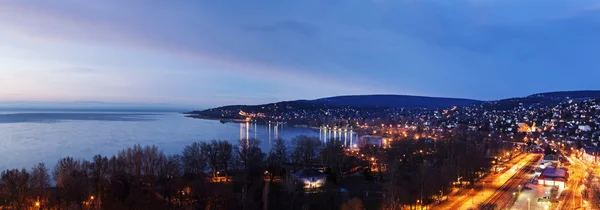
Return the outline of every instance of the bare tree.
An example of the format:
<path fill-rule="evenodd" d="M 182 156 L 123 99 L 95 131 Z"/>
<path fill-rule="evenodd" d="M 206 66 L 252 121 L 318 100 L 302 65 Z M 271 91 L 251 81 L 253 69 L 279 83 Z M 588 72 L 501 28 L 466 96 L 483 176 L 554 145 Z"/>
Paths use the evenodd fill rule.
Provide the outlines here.
<path fill-rule="evenodd" d="M 181 176 L 183 171 L 182 162 L 182 157 L 179 155 L 170 155 L 165 157 L 165 159 L 160 166 L 159 175 L 159 177 L 164 178 L 172 178 Z"/>
<path fill-rule="evenodd" d="M 201 152 L 205 160 L 207 161 L 208 165 L 211 169 L 214 177 L 218 174 L 216 174 L 219 170 L 219 159 L 218 148 L 218 143 L 216 140 L 212 140 L 210 143 L 204 142 L 201 143 Z"/>
<path fill-rule="evenodd" d="M 321 152 L 321 160 L 323 164 L 328 168 L 327 173 L 329 173 L 331 179 L 336 180 L 337 175 L 343 175 L 344 159 L 345 157 L 343 145 L 342 145 L 340 140 L 336 139 L 330 139 L 325 145 Z"/>
<path fill-rule="evenodd" d="M 141 146 L 142 145 L 137 144 L 132 146 L 134 147 L 130 147 L 126 149 L 121 150 L 118 154 L 118 158 L 125 164 L 124 170 L 129 174 L 136 177 L 141 177 L 142 175 L 143 150 Z"/>
<path fill-rule="evenodd" d="M 167 200 L 168 206 L 171 206 L 172 200 L 177 194 L 178 189 L 180 189 L 177 182 L 176 183 L 176 179 L 182 175 L 181 156 L 177 155 L 171 155 L 166 157 L 165 161 L 163 161 L 160 167 L 158 184 L 161 185 L 160 192 L 165 198 Z"/>
<path fill-rule="evenodd" d="M 201 174 L 204 170 L 206 166 L 206 162 L 203 155 L 202 154 L 202 148 L 200 143 L 195 142 L 190 145 L 187 145 L 182 152 L 182 158 L 183 168 L 185 173 L 197 174 Z"/>
<path fill-rule="evenodd" d="M 292 145 L 294 146 L 293 155 L 294 157 L 299 158 L 300 163 L 302 163 L 305 167 L 309 167 L 316 162 L 322 148 L 322 143 L 316 138 L 302 135 L 298 136 L 292 140 Z"/>
<path fill-rule="evenodd" d="M 281 139 L 282 138 L 277 138 L 276 140 L 275 138 L 275 143 L 271 149 L 267 158 L 269 175 L 270 181 L 271 182 L 273 181 L 275 174 L 279 174 L 281 170 L 281 166 L 287 159 L 287 149 L 286 145 L 285 140 Z"/>
<path fill-rule="evenodd" d="M 48 200 L 48 196 L 47 191 L 50 186 L 50 176 L 48 170 L 43 162 L 41 162 L 31 168 L 32 170 L 30 179 L 29 186 L 35 197 L 36 202 L 39 202 L 41 207 L 47 206 Z"/>
<path fill-rule="evenodd" d="M 19 210 L 26 206 L 26 201 L 28 190 L 28 183 L 30 175 L 25 169 L 17 170 L 19 169 L 13 169 L 4 171 L 0 175 L 0 200 L 7 204 L 13 209 Z"/>
<path fill-rule="evenodd" d="M 240 141 L 240 148 L 237 152 L 237 156 L 239 159 L 241 165 L 246 172 L 254 168 L 260 167 L 264 160 L 265 156 L 260 147 L 260 141 L 256 139 L 251 139 L 245 140 Z"/>
<path fill-rule="evenodd" d="M 101 155 L 95 155 L 92 160 L 89 166 L 89 177 L 91 181 L 92 191 L 96 198 L 95 201 L 99 206 L 105 197 L 104 193 L 106 189 L 105 189 L 109 182 L 110 177 L 109 174 L 109 162 L 108 158 Z"/>
<path fill-rule="evenodd" d="M 81 207 L 82 202 L 87 199 L 89 194 L 89 190 L 88 185 L 89 181 L 86 168 L 87 163 L 82 163 L 81 161 L 75 160 L 71 157 L 67 157 L 60 160 L 59 161 L 54 168 L 53 177 L 56 182 L 61 194 L 63 198 L 68 209 L 73 202 Z"/>
<path fill-rule="evenodd" d="M 246 140 L 241 140 L 239 148 L 236 152 L 236 158 L 243 171 L 242 177 L 243 188 L 241 193 L 242 197 L 241 202 L 241 209 L 258 209 L 260 206 L 260 199 L 262 194 L 263 184 L 262 172 L 261 167 L 266 155 L 262 151 L 260 147 L 260 141 L 255 139 L 250 139 Z"/>
<path fill-rule="evenodd" d="M 228 176 L 228 172 L 229 166 L 232 160 L 233 154 L 232 155 L 233 148 L 232 144 L 226 141 L 222 140 L 217 142 L 217 147 L 216 145 L 217 150 L 218 164 L 225 172 L 225 176 L 227 177 Z"/>
<path fill-rule="evenodd" d="M 163 152 L 158 149 L 159 148 L 154 145 L 150 146 L 145 146 L 143 150 L 142 157 L 142 166 L 143 176 L 150 185 L 153 191 L 154 190 L 159 171 L 160 166 L 162 165 L 166 158 Z"/>

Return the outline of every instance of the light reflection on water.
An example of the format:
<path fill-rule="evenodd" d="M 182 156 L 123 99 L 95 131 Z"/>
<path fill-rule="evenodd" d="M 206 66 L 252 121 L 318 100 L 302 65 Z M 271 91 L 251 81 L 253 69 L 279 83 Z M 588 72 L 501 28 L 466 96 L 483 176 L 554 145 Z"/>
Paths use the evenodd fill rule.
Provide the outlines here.
<path fill-rule="evenodd" d="M 178 113 L 141 113 L 99 112 L 95 113 L 75 112 L 5 112 L 0 114 L 0 170 L 11 168 L 29 168 L 38 162 L 45 162 L 50 168 L 54 167 L 57 160 L 67 156 L 89 160 L 94 154 L 113 155 L 120 150 L 135 144 L 150 145 L 156 145 L 167 154 L 179 153 L 184 146 L 196 141 L 208 141 L 214 139 L 227 140 L 236 145 L 240 139 L 253 137 L 262 141 L 261 147 L 267 152 L 273 140 L 280 137 L 288 141 L 299 135 L 318 137 L 324 140 L 318 129 L 302 128 L 281 125 L 260 125 L 248 123 L 229 123 L 223 124 L 218 121 L 204 120 L 187 118 Z"/>
<path fill-rule="evenodd" d="M 258 129 L 256 123 L 244 122 L 246 123 L 239 123 L 239 140 L 247 140 L 252 138 L 264 141 L 266 140 L 263 138 L 257 138 L 257 134 L 261 132 L 261 136 L 266 136 L 267 145 L 272 145 L 273 140 L 281 137 L 282 138 L 289 141 L 296 136 L 280 136 L 279 129 L 291 129 L 283 126 L 285 124 L 274 123 L 270 123 L 266 125 L 260 125 Z M 315 132 L 315 133 L 305 134 L 301 134 L 304 135 L 316 137 L 317 130 L 319 132 L 318 136 L 319 140 L 325 143 L 330 140 L 334 139 L 342 141 L 346 147 L 350 147 L 355 144 L 357 140 L 357 136 L 352 129 L 332 128 L 319 127 L 318 129 L 306 128 L 292 127 L 294 129 L 305 129 L 310 130 Z M 265 126 L 267 129 L 267 133 L 263 133 Z"/>

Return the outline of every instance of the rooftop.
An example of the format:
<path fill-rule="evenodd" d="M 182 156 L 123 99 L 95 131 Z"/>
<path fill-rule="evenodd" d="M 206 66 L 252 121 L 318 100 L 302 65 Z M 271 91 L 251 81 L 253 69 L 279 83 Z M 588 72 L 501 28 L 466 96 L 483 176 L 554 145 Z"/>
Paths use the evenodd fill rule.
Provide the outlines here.
<path fill-rule="evenodd" d="M 543 178 L 545 177 L 550 178 L 567 178 L 568 176 L 567 169 L 565 168 L 552 168 L 550 167 L 543 170 L 541 175 L 539 176 Z"/>
<path fill-rule="evenodd" d="M 312 169 L 303 169 L 296 172 L 293 175 L 298 178 L 319 177 L 325 177 L 328 175 L 326 174 L 325 174 L 316 169 L 310 168 Z"/>

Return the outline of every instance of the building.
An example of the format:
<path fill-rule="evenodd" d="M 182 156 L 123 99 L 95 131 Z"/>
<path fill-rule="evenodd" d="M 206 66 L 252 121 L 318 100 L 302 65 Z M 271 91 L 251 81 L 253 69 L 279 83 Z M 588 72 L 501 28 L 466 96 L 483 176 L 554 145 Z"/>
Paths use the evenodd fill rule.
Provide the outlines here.
<path fill-rule="evenodd" d="M 365 147 L 368 144 L 370 144 L 378 147 L 382 147 L 383 145 L 384 139 L 382 136 L 374 135 L 366 135 L 359 137 L 358 143 L 358 147 L 361 148 Z"/>
<path fill-rule="evenodd" d="M 546 154 L 548 155 L 544 155 L 544 157 L 542 161 L 541 162 L 545 164 L 558 164 L 559 162 L 559 156 L 554 154 Z"/>
<path fill-rule="evenodd" d="M 538 178 L 538 184 L 546 186 L 556 186 L 560 188 L 564 188 L 565 184 L 568 180 L 569 176 L 568 172 L 566 168 L 550 168 L 550 167 L 544 169 Z"/>
<path fill-rule="evenodd" d="M 583 159 L 589 162 L 596 162 L 599 160 L 600 152 L 600 148 L 594 147 L 585 147 L 587 148 L 583 148 L 580 150 L 582 154 Z"/>
<path fill-rule="evenodd" d="M 325 174 L 318 170 L 313 168 L 309 168 L 311 169 L 303 169 L 293 173 L 293 177 L 300 182 L 304 184 L 304 188 L 309 189 L 311 189 L 320 188 L 324 186 L 326 182 L 327 174 Z"/>

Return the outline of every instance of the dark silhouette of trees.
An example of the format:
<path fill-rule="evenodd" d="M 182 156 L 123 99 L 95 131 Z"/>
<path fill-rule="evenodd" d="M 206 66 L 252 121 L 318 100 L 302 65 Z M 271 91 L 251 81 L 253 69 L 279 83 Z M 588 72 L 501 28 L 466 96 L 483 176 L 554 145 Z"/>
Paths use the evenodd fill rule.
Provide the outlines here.
<path fill-rule="evenodd" d="M 382 165 L 386 158 L 385 152 L 382 147 L 372 144 L 366 144 L 362 149 L 361 147 L 361 152 L 365 155 L 368 160 L 372 160 L 372 161 L 377 167 L 379 174 L 382 174 Z"/>
<path fill-rule="evenodd" d="M 204 158 L 207 162 L 212 171 L 214 177 L 219 170 L 224 170 L 227 177 L 227 174 L 229 166 L 232 160 L 232 151 L 233 145 L 226 141 L 221 141 L 213 140 L 209 143 L 205 142 L 201 143 L 201 152 Z"/>
<path fill-rule="evenodd" d="M 145 146 L 142 153 L 142 169 L 143 175 L 145 182 L 149 184 L 152 190 L 155 190 L 155 186 L 157 179 L 160 167 L 166 159 L 166 158 L 163 152 L 159 150 L 156 146 L 152 145 L 153 146 Z"/>
<path fill-rule="evenodd" d="M 450 139 L 442 141 L 410 140 L 396 141 L 391 144 L 391 148 L 386 149 L 388 169 L 387 176 L 388 181 L 385 185 L 385 190 L 384 207 L 392 209 L 396 209 L 404 207 L 412 208 L 418 205 L 424 204 L 426 205 L 440 199 L 451 191 L 452 183 L 460 178 L 470 183 L 474 183 L 481 173 L 487 170 L 490 166 L 486 159 L 486 155 L 484 147 L 482 143 L 478 143 L 475 137 L 469 137 L 467 133 L 457 133 L 460 137 L 454 137 Z"/>
<path fill-rule="evenodd" d="M 287 162 L 288 151 L 287 149 L 285 140 L 281 139 L 282 138 L 278 138 L 274 140 L 274 144 L 271 149 L 268 155 L 267 159 L 268 169 L 270 181 L 271 183 L 273 180 L 275 175 L 277 174 L 281 176 L 281 166 L 286 160 Z"/>
<path fill-rule="evenodd" d="M 216 174 L 219 170 L 220 162 L 219 158 L 218 143 L 216 140 L 212 140 L 210 143 L 204 142 L 201 143 L 201 152 L 204 158 L 207 162 L 207 164 L 211 169 L 213 176 L 214 176 L 218 175 Z"/>
<path fill-rule="evenodd" d="M 60 160 L 59 161 L 54 168 L 53 177 L 56 183 L 59 191 L 59 197 L 65 201 L 65 208 L 70 208 L 74 205 L 81 207 L 83 201 L 88 198 L 90 194 L 89 185 L 89 178 L 87 174 L 87 163 L 83 163 L 79 160 L 75 160 L 71 157 L 67 157 Z M 62 206 L 60 202 L 58 205 Z"/>
<path fill-rule="evenodd" d="M 123 168 L 125 173 L 130 174 L 136 177 L 142 177 L 142 167 L 143 151 L 142 146 L 138 144 L 131 147 L 124 149 L 118 153 L 118 157 L 124 166 Z"/>
<path fill-rule="evenodd" d="M 551 155 L 556 153 L 552 148 L 550 145 L 547 145 L 544 150 L 544 154 L 547 155 Z"/>
<path fill-rule="evenodd" d="M 241 140 L 240 144 L 235 156 L 237 160 L 238 164 L 242 171 L 240 181 L 242 185 L 241 194 L 241 209 L 259 209 L 261 204 L 261 200 L 264 183 L 262 176 L 262 167 L 266 156 L 259 146 L 261 141 L 254 139 L 249 139 L 247 140 Z"/>
<path fill-rule="evenodd" d="M 184 185 L 180 182 L 178 178 L 182 176 L 183 172 L 182 163 L 183 162 L 181 156 L 177 155 L 169 155 L 165 159 L 159 167 L 158 177 L 157 184 L 161 186 L 160 190 L 158 192 L 163 195 L 164 199 L 167 201 L 167 205 L 170 209 L 172 203 L 176 197 L 178 189 L 183 189 Z M 202 172 L 200 172 L 193 174 L 198 174 Z"/>
<path fill-rule="evenodd" d="M 292 157 L 296 162 L 301 164 L 305 167 L 309 167 L 316 163 L 320 153 L 322 146 L 321 142 L 317 138 L 305 136 L 302 135 L 297 137 L 292 140 L 292 144 L 293 148 Z"/>
<path fill-rule="evenodd" d="M 354 196 L 365 191 L 383 191 L 384 209 L 394 209 L 414 207 L 418 204 L 431 204 L 449 193 L 453 182 L 459 179 L 473 183 L 487 167 L 486 150 L 496 150 L 502 145 L 494 145 L 474 133 L 462 129 L 461 138 L 450 136 L 444 140 L 433 141 L 423 138 L 418 140 L 410 139 L 394 141 L 386 148 L 370 145 L 361 148 L 363 156 L 347 150 L 339 140 L 331 139 L 324 144 L 314 137 L 299 136 L 291 141 L 289 147 L 283 139 L 276 139 L 267 157 L 263 151 L 259 140 L 253 139 L 242 140 L 235 147 L 226 141 L 217 141 L 193 143 L 183 148 L 180 154 L 166 155 L 155 146 L 133 145 L 118 152 L 117 156 L 105 157 L 98 154 L 88 161 L 66 157 L 57 162 L 51 173 L 57 188 L 50 188 L 48 170 L 43 163 L 35 166 L 29 171 L 16 169 L 4 171 L 0 178 L 0 205 L 9 206 L 13 209 L 31 208 L 38 201 L 42 208 L 58 209 L 259 209 L 268 205 L 272 209 L 290 209 L 324 207 L 338 208 L 341 201 L 336 196 L 341 193 L 331 188 L 343 187 Z M 328 182 L 323 193 L 318 195 L 303 194 L 303 186 L 287 173 L 279 181 L 265 182 L 265 170 L 269 172 L 271 181 L 288 159 L 307 168 L 322 163 L 331 179 L 339 182 Z M 351 168 L 355 171 L 365 165 L 371 179 L 366 181 L 359 178 L 335 179 Z M 210 178 L 223 171 L 232 178 L 222 183 Z M 347 209 L 362 209 L 359 200 L 354 200 L 341 207 Z M 369 170 L 376 163 L 380 172 L 374 182 Z M 373 188 L 354 183 L 348 185 L 348 181 L 363 181 Z M 387 169 L 382 171 L 382 164 Z"/>
<path fill-rule="evenodd" d="M 206 162 L 202 153 L 202 150 L 201 143 L 194 142 L 194 143 L 185 147 L 182 153 L 182 158 L 183 168 L 185 173 L 199 174 L 203 172 L 206 166 Z"/>
<path fill-rule="evenodd" d="M 334 139 L 330 139 L 325 145 L 321 151 L 320 155 L 321 157 L 321 162 L 330 170 L 326 170 L 331 174 L 327 177 L 335 182 L 337 175 L 343 175 L 344 162 L 345 160 L 344 148 L 341 141 Z"/>
<path fill-rule="evenodd" d="M 24 169 L 19 170 L 17 169 L 4 170 L 0 175 L 0 203 L 4 203 L 12 208 L 17 210 L 24 209 L 28 192 L 29 192 L 28 186 L 30 177 L 30 174 Z"/>
<path fill-rule="evenodd" d="M 240 142 L 239 149 L 236 154 L 237 160 L 242 168 L 244 172 L 248 173 L 251 170 L 255 170 L 260 168 L 264 160 L 266 155 L 262 151 L 260 147 L 260 141 L 256 139 L 250 139 L 246 140 L 241 140 Z"/>
<path fill-rule="evenodd" d="M 217 142 L 217 153 L 218 163 L 223 170 L 224 170 L 226 178 L 228 175 L 228 170 L 233 157 L 233 148 L 232 144 L 227 141 L 222 140 Z"/>
<path fill-rule="evenodd" d="M 109 171 L 109 162 L 108 158 L 101 155 L 95 155 L 90 163 L 89 168 L 89 177 L 91 181 L 92 194 L 95 198 L 94 203 L 101 203 L 105 198 L 105 194 L 106 188 L 110 180 Z"/>
<path fill-rule="evenodd" d="M 30 179 L 29 183 L 29 187 L 34 197 L 35 202 L 39 202 L 41 208 L 47 206 L 49 201 L 49 196 L 47 190 L 50 186 L 50 176 L 47 168 L 44 163 L 40 163 L 32 167 Z"/>

